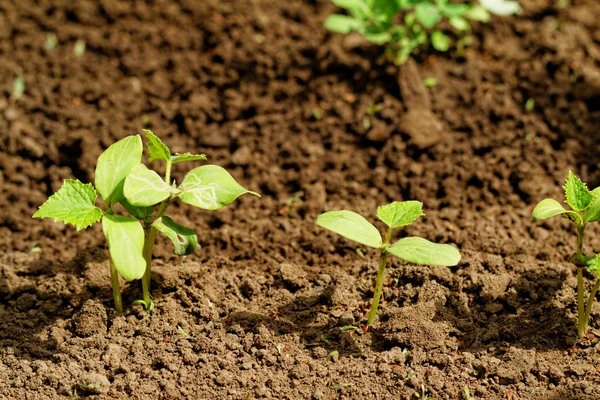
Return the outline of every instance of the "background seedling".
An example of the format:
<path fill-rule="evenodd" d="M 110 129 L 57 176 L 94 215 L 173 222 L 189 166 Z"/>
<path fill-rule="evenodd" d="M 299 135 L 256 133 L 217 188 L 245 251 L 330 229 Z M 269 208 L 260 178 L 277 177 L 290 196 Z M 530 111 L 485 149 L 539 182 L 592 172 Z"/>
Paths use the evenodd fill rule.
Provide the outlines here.
<path fill-rule="evenodd" d="M 178 187 L 171 177 L 172 164 L 182 162 L 207 160 L 205 154 L 173 154 L 150 130 L 146 130 L 149 161 L 160 160 L 166 162 L 166 171 L 164 179 L 141 163 L 143 149 L 141 135 L 129 136 L 113 144 L 99 157 L 95 172 L 95 187 L 76 180 L 66 180 L 61 188 L 45 202 L 32 217 L 37 218 L 50 218 L 74 225 L 79 231 L 101 220 L 104 234 L 108 243 L 113 295 L 117 311 L 122 312 L 122 303 L 119 285 L 119 274 L 127 281 L 142 279 L 143 299 L 138 301 L 150 312 L 154 306 L 150 296 L 151 266 L 152 253 L 157 231 L 164 234 L 174 243 L 174 253 L 178 255 L 191 254 L 198 245 L 196 234 L 192 229 L 179 225 L 164 214 L 169 205 L 177 198 L 184 202 L 205 210 L 217 210 L 229 204 L 242 194 L 259 195 L 240 186 L 225 169 L 214 165 L 207 165 L 189 170 Z M 118 203 L 134 217 L 127 217 L 116 214 L 114 208 Z M 105 203 L 105 210 L 96 207 L 96 190 Z"/>
<path fill-rule="evenodd" d="M 429 43 L 437 50 L 444 52 L 450 48 L 450 38 L 438 26 L 443 20 L 447 20 L 450 26 L 457 32 L 463 34 L 471 30 L 470 21 L 488 22 L 490 18 L 490 13 L 500 15 L 508 15 L 516 13 L 521 9 L 516 1 L 506 0 L 480 0 L 480 6 L 469 1 L 461 3 L 448 0 L 331 0 L 335 5 L 347 11 L 351 15 L 333 14 L 325 22 L 325 28 L 338 33 L 347 34 L 353 31 L 357 31 L 373 44 L 386 46 L 385 54 L 388 59 L 397 64 L 402 64 L 408 60 L 411 55 L 418 52 L 420 48 Z M 399 19 L 403 20 L 401 24 L 394 23 Z"/>
<path fill-rule="evenodd" d="M 367 325 L 371 326 L 375 318 L 381 295 L 385 273 L 385 269 L 388 255 L 392 254 L 406 261 L 418 264 L 452 266 L 457 265 L 461 257 L 457 249 L 447 244 L 436 244 L 419 237 L 407 237 L 390 244 L 393 230 L 410 224 L 423 215 L 421 202 L 415 201 L 407 201 L 403 202 L 395 202 L 377 208 L 377 217 L 389 227 L 387 233 L 383 239 L 377 228 L 360 215 L 354 212 L 346 210 L 325 212 L 317 218 L 317 225 L 339 234 L 344 237 L 369 247 L 380 249 L 380 259 L 375 291 L 373 296 L 371 308 L 369 312 Z"/>
<path fill-rule="evenodd" d="M 600 220 L 600 187 L 590 191 L 585 184 L 570 171 L 564 186 L 566 202 L 572 210 L 567 210 L 556 200 L 547 198 L 538 203 L 533 212 L 533 218 L 538 221 L 559 215 L 575 223 L 577 233 L 576 252 L 571 256 L 570 260 L 577 268 L 578 296 L 578 337 L 582 339 L 587 328 L 594 299 L 600 285 L 600 279 L 598 279 L 598 271 L 600 267 L 600 253 L 590 257 L 583 254 L 584 231 L 587 224 Z M 591 273 L 596 275 L 597 280 L 585 303 L 584 300 L 584 290 L 583 271 L 586 267 Z"/>
<path fill-rule="evenodd" d="M 80 57 L 84 55 L 86 50 L 86 45 L 84 40 L 80 39 L 78 39 L 75 43 L 73 48 L 73 52 L 75 56 Z"/>

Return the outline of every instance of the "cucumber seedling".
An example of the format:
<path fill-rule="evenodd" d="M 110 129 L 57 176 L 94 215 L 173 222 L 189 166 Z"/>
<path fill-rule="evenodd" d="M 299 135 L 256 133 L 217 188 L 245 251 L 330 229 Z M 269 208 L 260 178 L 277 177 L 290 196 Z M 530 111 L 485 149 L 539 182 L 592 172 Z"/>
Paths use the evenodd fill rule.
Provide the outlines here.
<path fill-rule="evenodd" d="M 577 236 L 576 243 L 576 252 L 571 256 L 569 261 L 577 267 L 578 327 L 578 337 L 582 339 L 588 326 L 592 305 L 600 284 L 598 273 L 600 265 L 600 253 L 590 257 L 583 254 L 583 247 L 585 227 L 590 223 L 600 220 L 600 187 L 590 191 L 584 183 L 570 171 L 564 187 L 566 202 L 572 210 L 567 210 L 556 200 L 547 198 L 539 202 L 533 211 L 533 218 L 538 221 L 559 215 L 575 223 Z M 584 268 L 595 275 L 597 279 L 586 301 L 584 297 L 584 287 L 583 272 Z"/>
<path fill-rule="evenodd" d="M 178 186 L 171 177 L 171 168 L 174 163 L 207 160 L 204 154 L 172 154 L 168 147 L 150 130 L 144 130 L 148 139 L 147 145 L 150 161 L 159 160 L 166 162 L 166 171 L 164 179 L 141 163 L 143 152 L 141 135 L 129 136 L 113 144 L 99 156 L 95 172 L 95 187 L 76 180 L 65 180 L 63 186 L 45 202 L 32 217 L 37 218 L 50 218 L 74 225 L 79 231 L 101 220 L 104 234 L 108 243 L 113 295 L 116 310 L 122 314 L 123 310 L 119 282 L 119 274 L 127 281 L 142 279 L 143 299 L 138 301 L 149 313 L 154 307 L 150 294 L 152 252 L 157 232 L 165 234 L 174 243 L 174 253 L 178 255 L 192 254 L 198 245 L 197 236 L 193 230 L 178 224 L 164 214 L 169 205 L 178 197 L 182 202 L 207 210 L 217 210 L 231 203 L 244 193 L 261 196 L 244 188 L 223 168 L 215 165 L 200 166 L 188 172 Z M 115 214 L 115 207 L 119 203 L 132 217 Z M 104 210 L 96 206 L 97 192 L 105 203 Z"/>
<path fill-rule="evenodd" d="M 417 264 L 451 266 L 457 265 L 461 258 L 459 251 L 451 245 L 434 243 L 419 237 L 405 237 L 390 245 L 393 230 L 411 224 L 418 218 L 424 215 L 422 211 L 422 203 L 417 201 L 407 201 L 403 202 L 394 202 L 387 205 L 378 207 L 376 216 L 388 226 L 387 232 L 383 238 L 376 227 L 359 214 L 349 210 L 331 211 L 321 214 L 315 223 L 320 226 L 349 239 L 369 247 L 375 248 L 380 250 L 379 266 L 371 308 L 368 314 L 367 326 L 371 326 L 375 318 L 380 300 L 385 273 L 387 258 L 390 254 L 409 262 Z"/>

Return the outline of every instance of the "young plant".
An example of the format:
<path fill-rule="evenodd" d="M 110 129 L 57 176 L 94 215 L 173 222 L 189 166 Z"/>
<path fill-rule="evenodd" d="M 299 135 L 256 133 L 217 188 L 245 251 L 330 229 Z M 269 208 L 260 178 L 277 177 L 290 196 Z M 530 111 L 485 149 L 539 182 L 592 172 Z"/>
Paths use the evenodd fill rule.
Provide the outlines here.
<path fill-rule="evenodd" d="M 45 202 L 32 217 L 37 218 L 50 218 L 74 225 L 79 231 L 101 220 L 104 234 L 108 243 L 113 294 L 116 311 L 123 313 L 118 274 L 128 281 L 142 279 L 143 299 L 138 301 L 150 312 L 154 307 L 150 294 L 152 252 L 157 232 L 165 234 L 174 243 L 174 254 L 187 255 L 192 253 L 198 245 L 196 234 L 192 229 L 180 225 L 164 214 L 169 205 L 177 198 L 184 202 L 205 210 L 217 210 L 229 204 L 242 194 L 259 195 L 240 186 L 225 169 L 214 165 L 206 165 L 193 169 L 186 174 L 178 186 L 171 177 L 171 168 L 174 163 L 207 160 L 204 154 L 172 154 L 168 147 L 151 131 L 145 130 L 150 163 L 157 159 L 167 163 L 164 179 L 141 163 L 143 147 L 140 135 L 129 136 L 113 144 L 99 157 L 95 172 L 95 187 L 76 180 L 65 180 L 63 186 Z M 133 217 L 123 216 L 115 213 L 118 203 Z M 97 197 L 96 190 L 104 202 L 106 208 L 102 209 L 95 205 Z"/>
<path fill-rule="evenodd" d="M 349 15 L 336 14 L 329 16 L 325 23 L 326 28 L 337 33 L 346 34 L 356 30 L 369 41 L 377 45 L 384 45 L 386 58 L 398 65 L 405 62 L 422 47 L 429 42 L 437 51 L 446 52 L 450 46 L 450 39 L 438 26 L 445 18 L 455 31 L 463 34 L 471 30 L 470 21 L 488 22 L 490 18 L 490 13 L 505 15 L 517 13 L 521 9 L 516 1 L 508 0 L 480 0 L 481 5 L 475 5 L 469 1 L 462 4 L 448 0 L 331 0 L 335 5 L 348 11 Z M 394 23 L 401 16 L 402 24 Z"/>
<path fill-rule="evenodd" d="M 578 297 L 578 337 L 582 338 L 588 326 L 592 305 L 600 284 L 598 277 L 598 272 L 600 268 L 600 253 L 590 257 L 583 254 L 584 231 L 587 224 L 600 220 L 600 187 L 590 191 L 585 184 L 570 171 L 564 187 L 566 202 L 572 210 L 567 210 L 556 200 L 547 198 L 539 202 L 533 211 L 533 218 L 538 221 L 559 215 L 575 223 L 577 233 L 576 252 L 571 256 L 569 261 L 577 267 Z M 584 298 L 584 290 L 583 271 L 586 267 L 590 273 L 595 274 L 597 279 L 586 302 Z"/>
<path fill-rule="evenodd" d="M 422 203 L 417 201 L 407 201 L 403 202 L 396 202 L 383 206 L 378 207 L 376 216 L 388 226 L 387 232 L 383 238 L 376 227 L 359 214 L 348 210 L 332 211 L 321 214 L 318 218 L 316 224 L 349 239 L 369 247 L 375 248 L 380 250 L 379 266 L 371 308 L 368 314 L 368 327 L 373 324 L 381 296 L 387 258 L 389 254 L 396 256 L 406 261 L 417 264 L 451 266 L 457 265 L 461 258 L 459 251 L 451 245 L 434 243 L 419 237 L 405 237 L 390 245 L 393 230 L 405 226 L 409 225 L 419 217 L 425 215 L 422 211 Z"/>

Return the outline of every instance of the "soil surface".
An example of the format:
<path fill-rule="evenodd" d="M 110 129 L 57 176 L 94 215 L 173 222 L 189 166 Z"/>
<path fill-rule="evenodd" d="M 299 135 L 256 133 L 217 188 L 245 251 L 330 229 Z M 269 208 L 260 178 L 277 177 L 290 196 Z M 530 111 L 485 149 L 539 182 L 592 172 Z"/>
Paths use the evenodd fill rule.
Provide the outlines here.
<path fill-rule="evenodd" d="M 567 261 L 575 246 L 573 227 L 565 220 L 531 221 L 532 207 L 544 197 L 562 198 L 562 183 L 571 169 L 594 187 L 600 185 L 600 4 L 594 0 L 574 0 L 563 10 L 552 0 L 521 0 L 523 13 L 474 26 L 471 45 L 459 53 L 424 52 L 404 68 L 376 64 L 380 49 L 325 31 L 322 21 L 336 9 L 328 0 L 253 1 L 190 0 L 124 1 L 23 0 L 0 2 L 0 399 L 96 398 L 227 399 L 463 399 L 466 387 L 475 399 L 600 399 L 600 302 L 594 307 L 588 336 L 576 341 L 576 271 Z M 149 319 L 133 301 L 141 297 L 139 282 L 123 283 L 125 316 L 113 312 L 105 241 L 98 225 L 81 232 L 57 222 L 31 219 L 38 206 L 67 179 L 94 180 L 95 160 L 110 143 L 149 127 L 176 151 L 207 152 L 210 162 L 228 168 L 239 182 L 264 196 L 260 199 L 248 196 L 216 213 L 176 204 L 169 213 L 178 222 L 195 228 L 202 248 L 187 258 L 173 257 L 171 244 L 160 238 L 155 249 L 152 292 L 157 308 Z M 377 254 L 315 226 L 319 213 L 344 208 L 360 212 L 374 222 L 377 205 L 411 199 L 423 201 L 426 216 L 395 236 L 418 235 L 437 242 L 456 244 L 464 258 L 457 267 L 423 267 L 390 258 L 383 303 L 374 329 L 363 331 L 376 273 Z M 591 228 L 587 237 L 586 252 L 600 251 L 599 229 Z M 13 80 L 20 75 L 26 84 L 23 96 L 13 94 Z M 189 165 L 177 164 L 172 174 L 180 180 Z M 425 89 L 419 81 L 434 76 L 439 85 Z M 85 41 L 85 54 L 74 56 L 75 41 Z M 44 47 L 48 33 L 56 33 L 57 45 Z M 532 111 L 524 110 L 528 98 L 536 103 Z M 595 277 L 587 274 L 588 291 Z"/>

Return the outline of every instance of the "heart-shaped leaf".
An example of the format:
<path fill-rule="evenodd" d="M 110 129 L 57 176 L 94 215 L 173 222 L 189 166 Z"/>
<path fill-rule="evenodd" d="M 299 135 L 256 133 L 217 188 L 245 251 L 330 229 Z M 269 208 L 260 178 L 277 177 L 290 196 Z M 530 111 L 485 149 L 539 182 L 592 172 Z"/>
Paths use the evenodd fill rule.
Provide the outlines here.
<path fill-rule="evenodd" d="M 126 177 L 123 192 L 127 200 L 131 205 L 139 207 L 146 207 L 155 205 L 168 198 L 172 192 L 172 187 L 165 183 L 159 175 L 154 171 L 148 169 L 145 165 L 140 163 L 134 167 L 128 176 Z"/>
<path fill-rule="evenodd" d="M 376 227 L 359 214 L 352 211 L 344 210 L 339 211 L 331 211 L 321 214 L 317 219 L 316 224 L 340 235 L 346 238 L 367 246 L 375 248 L 382 248 L 382 237 Z"/>

